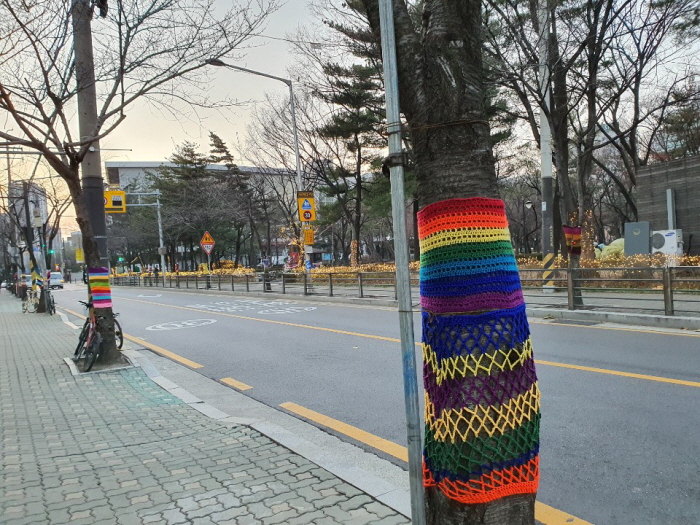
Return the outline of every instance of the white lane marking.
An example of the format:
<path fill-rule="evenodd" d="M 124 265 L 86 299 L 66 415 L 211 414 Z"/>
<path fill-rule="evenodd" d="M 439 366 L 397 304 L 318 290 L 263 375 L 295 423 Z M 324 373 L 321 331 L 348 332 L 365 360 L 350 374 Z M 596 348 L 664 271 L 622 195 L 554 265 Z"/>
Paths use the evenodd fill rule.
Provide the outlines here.
<path fill-rule="evenodd" d="M 209 325 L 218 321 L 215 319 L 194 319 L 192 320 L 178 321 L 162 323 L 147 327 L 146 330 L 153 331 L 158 331 L 175 330 L 185 328 L 191 328 Z"/>
<path fill-rule="evenodd" d="M 141 294 L 136 297 L 147 298 L 157 298 L 162 296 L 162 294 L 149 295 L 143 294 Z"/>

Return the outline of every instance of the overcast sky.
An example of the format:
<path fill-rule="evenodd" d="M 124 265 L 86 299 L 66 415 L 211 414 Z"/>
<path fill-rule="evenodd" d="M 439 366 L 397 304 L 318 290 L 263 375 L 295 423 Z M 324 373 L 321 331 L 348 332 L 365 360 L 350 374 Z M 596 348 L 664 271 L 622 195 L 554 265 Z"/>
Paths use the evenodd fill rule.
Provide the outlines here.
<path fill-rule="evenodd" d="M 102 161 L 164 161 L 173 154 L 176 147 L 186 140 L 200 144 L 202 151 L 208 151 L 208 130 L 215 131 L 231 148 L 238 138 L 242 141 L 254 101 L 264 101 L 264 92 L 278 93 L 282 96 L 288 94 L 288 87 L 282 82 L 224 68 L 217 68 L 214 78 L 217 84 L 210 95 L 226 94 L 241 101 L 252 101 L 244 107 L 235 109 L 233 118 L 229 120 L 214 112 L 205 112 L 204 130 L 198 123 L 190 121 L 178 121 L 169 115 L 165 116 L 142 104 L 131 106 L 127 113 L 127 117 L 117 130 L 101 141 Z M 253 43 L 260 46 L 247 51 L 243 59 L 229 62 L 235 65 L 288 79 L 287 69 L 294 59 L 290 52 L 291 46 L 288 42 L 264 38 L 256 38 Z M 285 38 L 288 33 L 293 33 L 299 25 L 309 25 L 310 17 L 305 0 L 287 0 L 284 6 L 271 15 L 264 35 L 277 38 Z"/>

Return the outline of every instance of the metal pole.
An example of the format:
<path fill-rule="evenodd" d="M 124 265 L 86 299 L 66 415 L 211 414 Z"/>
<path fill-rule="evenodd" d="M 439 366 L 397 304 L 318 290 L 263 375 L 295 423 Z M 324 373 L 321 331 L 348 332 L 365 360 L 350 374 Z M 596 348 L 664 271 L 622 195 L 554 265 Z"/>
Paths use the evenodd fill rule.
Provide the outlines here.
<path fill-rule="evenodd" d="M 392 212 L 395 250 L 396 276 L 404 384 L 405 408 L 406 414 L 412 521 L 413 525 L 425 525 L 425 504 L 422 465 L 422 441 L 416 363 L 412 306 L 410 286 L 409 262 L 405 220 L 404 173 L 402 164 L 390 166 Z M 390 155 L 401 155 L 402 151 L 395 36 L 392 2 L 388 0 L 380 0 L 380 17 L 382 53 L 383 60 L 387 111 L 388 144 Z"/>
<path fill-rule="evenodd" d="M 272 75 L 242 67 L 228 64 L 219 59 L 214 58 L 204 61 L 211 66 L 224 67 L 276 80 L 283 82 L 288 86 L 290 93 L 290 105 L 294 142 L 296 162 L 297 182 L 297 189 L 302 191 L 302 180 L 300 158 L 295 111 L 294 96 L 292 80 Z"/>
<path fill-rule="evenodd" d="M 165 287 L 165 272 L 166 274 L 164 249 L 163 234 L 161 214 L 161 206 L 159 198 L 160 196 L 160 191 L 156 191 L 156 199 L 157 217 L 158 223 L 159 243 L 159 247 L 161 262 L 161 270 L 163 282 L 163 287 Z"/>
<path fill-rule="evenodd" d="M 299 147 L 297 125 L 296 121 L 294 95 L 293 88 L 291 80 L 287 81 L 290 93 L 290 104 L 292 124 L 294 142 L 296 166 L 297 178 L 297 186 L 298 190 L 303 191 L 303 183 L 302 178 Z"/>
<path fill-rule="evenodd" d="M 539 0 L 538 15 L 540 28 L 539 43 L 539 57 L 540 93 L 542 97 L 542 106 L 540 110 L 540 139 L 541 161 L 542 211 L 542 228 L 541 243 L 543 258 L 543 266 L 545 270 L 543 274 L 544 282 L 545 291 L 554 291 L 553 282 L 549 279 L 553 273 L 549 270 L 554 262 L 553 237 L 553 199 L 552 166 L 551 131 L 549 123 L 549 98 L 550 94 L 549 85 L 548 50 L 549 40 L 549 19 L 548 0 Z"/>

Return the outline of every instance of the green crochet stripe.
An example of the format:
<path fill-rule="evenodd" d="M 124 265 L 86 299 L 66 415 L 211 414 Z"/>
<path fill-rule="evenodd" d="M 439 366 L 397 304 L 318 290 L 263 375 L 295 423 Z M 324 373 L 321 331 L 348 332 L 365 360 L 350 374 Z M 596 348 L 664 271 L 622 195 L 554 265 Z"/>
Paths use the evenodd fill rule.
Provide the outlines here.
<path fill-rule="evenodd" d="M 539 443 L 540 414 L 536 418 L 515 429 L 501 435 L 490 437 L 477 437 L 465 442 L 453 443 L 434 440 L 431 431 L 426 425 L 425 438 L 425 457 L 430 458 L 431 470 L 436 471 L 448 471 L 458 475 L 467 476 L 472 472 L 478 470 L 481 466 L 510 461 L 537 448 Z"/>
<path fill-rule="evenodd" d="M 514 252 L 510 241 L 492 241 L 494 242 L 474 243 L 465 243 L 443 246 L 421 253 L 420 260 L 422 266 L 455 261 L 457 259 L 474 259 L 484 257 L 514 256 Z"/>

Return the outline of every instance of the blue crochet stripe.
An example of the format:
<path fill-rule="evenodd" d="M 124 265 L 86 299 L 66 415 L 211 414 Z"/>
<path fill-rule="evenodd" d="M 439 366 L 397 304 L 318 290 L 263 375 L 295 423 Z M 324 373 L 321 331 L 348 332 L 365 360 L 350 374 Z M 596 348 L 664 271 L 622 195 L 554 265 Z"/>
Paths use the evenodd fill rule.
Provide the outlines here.
<path fill-rule="evenodd" d="M 420 281 L 420 295 L 428 297 L 448 297 L 473 295 L 486 292 L 496 292 L 507 293 L 520 290 L 521 286 L 518 272 L 503 272 L 502 274 L 496 275 L 483 274 L 477 275 L 445 278 Z"/>
<path fill-rule="evenodd" d="M 533 449 L 515 458 L 506 461 L 483 465 L 479 468 L 467 474 L 454 473 L 446 469 L 436 471 L 432 469 L 431 460 L 424 452 L 424 459 L 426 466 L 433 475 L 436 482 L 440 482 L 444 479 L 448 479 L 452 481 L 458 481 L 467 482 L 472 481 L 486 474 L 505 469 L 524 465 L 539 455 L 539 443 Z"/>
<path fill-rule="evenodd" d="M 480 274 L 497 271 L 517 272 L 518 270 L 514 257 L 510 256 L 499 256 L 495 257 L 484 257 L 446 262 L 421 266 L 420 273 L 420 280 L 427 280 L 452 275 Z"/>
<path fill-rule="evenodd" d="M 422 340 L 424 344 L 429 345 L 436 356 L 438 366 L 443 360 L 467 354 L 492 352 L 504 347 L 513 348 L 525 342 L 530 336 L 529 325 L 527 321 L 525 303 L 513 308 L 491 311 L 475 315 L 464 314 L 460 315 L 440 315 L 422 311 Z M 464 340 L 462 345 L 446 345 L 444 336 L 455 337 L 449 334 L 456 334 L 456 337 Z"/>

